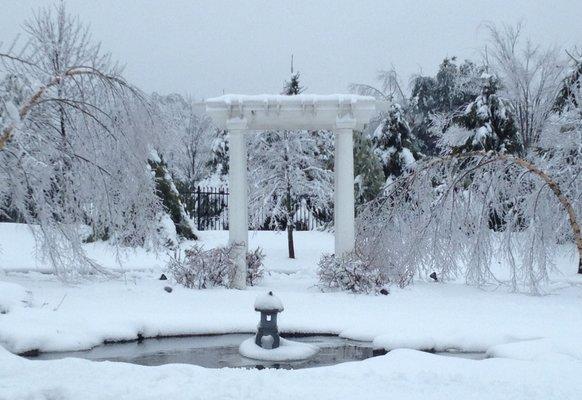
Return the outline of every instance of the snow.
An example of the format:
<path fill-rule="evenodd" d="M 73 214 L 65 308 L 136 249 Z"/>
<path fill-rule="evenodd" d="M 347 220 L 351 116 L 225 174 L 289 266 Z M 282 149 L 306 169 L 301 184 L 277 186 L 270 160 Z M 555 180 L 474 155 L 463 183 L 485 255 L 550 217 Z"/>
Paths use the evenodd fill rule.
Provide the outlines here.
<path fill-rule="evenodd" d="M 475 135 L 472 143 L 473 145 L 477 145 L 485 142 L 485 139 L 491 135 L 490 127 L 486 126 L 481 126 L 475 131 Z"/>
<path fill-rule="evenodd" d="M 275 310 L 281 312 L 284 310 L 283 304 L 282 304 L 281 300 L 270 291 L 270 292 L 257 296 L 256 301 L 255 299 L 254 307 L 256 311 L 270 311 Z"/>
<path fill-rule="evenodd" d="M 228 125 L 236 120 L 242 129 L 253 130 L 287 129 L 291 130 L 310 129 L 337 129 L 337 123 L 349 114 L 349 122 L 352 128 L 361 129 L 370 119 L 375 111 L 376 100 L 372 97 L 350 94 L 333 94 L 329 95 L 301 94 L 292 96 L 267 94 L 253 95 L 229 94 L 206 100 L 206 112 L 213 119 L 215 126 L 228 129 Z"/>
<path fill-rule="evenodd" d="M 280 370 L 210 369 L 182 364 L 147 367 L 123 363 L 90 361 L 72 358 L 52 361 L 30 361 L 14 356 L 0 348 L 0 396 L 4 400 L 28 399 L 91 400 L 128 399 L 251 399 L 256 400 L 277 398 L 282 400 L 293 399 L 382 399 L 388 397 L 401 400 L 427 399 L 446 400 L 457 399 L 494 400 L 517 400 L 578 399 L 582 389 L 580 378 L 582 367 L 579 363 L 539 363 L 500 359 L 478 361 L 444 357 L 410 350 L 396 350 L 385 356 L 328 367 L 297 370 Z"/>
<path fill-rule="evenodd" d="M 555 258 L 558 267 L 546 296 L 528 296 L 509 292 L 505 286 L 469 287 L 462 282 L 434 283 L 420 281 L 404 289 L 393 287 L 389 296 L 323 293 L 317 288 L 316 263 L 322 253 L 333 251 L 333 235 L 325 232 L 295 232 L 297 260 L 288 260 L 285 233 L 250 232 L 250 249 L 261 246 L 265 253 L 266 277 L 260 285 L 246 290 L 191 290 L 158 280 L 167 256 L 136 249 L 121 257 L 129 262 L 121 269 L 115 257 L 115 249 L 106 243 L 86 244 L 86 250 L 103 264 L 124 271 L 120 277 L 64 284 L 45 272 L 49 269 L 34 255 L 34 242 L 28 228 L 17 224 L 0 224 L 0 304 L 8 305 L 9 313 L 0 315 L 0 398 L 127 399 L 158 398 L 272 398 L 274 392 L 278 398 L 384 398 L 388 392 L 393 398 L 576 399 L 582 390 L 582 351 L 580 339 L 582 332 L 582 280 L 566 250 Z M 251 334 L 256 331 L 258 316 L 253 307 L 257 296 L 270 290 L 285 300 L 285 312 L 278 319 L 279 331 L 293 333 L 329 333 L 356 340 L 373 341 L 374 347 L 391 350 L 388 355 L 364 361 L 300 371 L 211 370 L 185 365 L 146 367 L 110 362 L 94 362 L 76 359 L 29 361 L 10 354 L 32 350 L 57 351 L 89 349 L 106 341 L 133 340 L 139 335 L 146 337 L 195 334 L 240 333 Z M 410 349 L 436 350 L 483 351 L 493 358 L 481 361 L 455 359 L 421 353 Z M 200 235 L 205 248 L 227 244 L 229 234 L 224 231 L 202 231 Z M 171 294 L 162 289 L 167 285 L 174 286 Z"/>
<path fill-rule="evenodd" d="M 30 228 L 23 224 L 11 223 L 0 223 L 0 271 L 11 272 L 29 272 L 46 273 L 51 271 L 36 248 L 35 241 Z M 135 270 L 150 271 L 159 271 L 161 266 L 167 261 L 167 254 L 156 254 L 143 248 L 118 248 L 102 242 L 87 243 L 83 246 L 89 257 L 98 261 L 103 266 L 110 269 L 121 271 Z"/>
<path fill-rule="evenodd" d="M 439 143 L 441 143 L 441 146 L 460 146 L 465 144 L 469 138 L 473 137 L 473 132 L 467 129 L 456 124 L 452 124 L 443 134 L 439 139 Z"/>
<path fill-rule="evenodd" d="M 305 105 L 312 105 L 320 103 L 324 103 L 353 104 L 359 102 L 376 102 L 375 98 L 370 96 L 366 96 L 351 94 L 332 94 L 328 95 L 306 94 L 301 94 L 292 96 L 284 95 L 265 94 L 253 95 L 231 94 L 227 94 L 222 96 L 206 99 L 207 104 L 218 104 L 223 103 L 228 105 L 245 103 L 252 104 L 279 105 L 294 105 L 298 104 Z"/>
<path fill-rule="evenodd" d="M 18 109 L 15 104 L 11 101 L 7 101 L 5 104 L 6 110 L 10 119 L 11 119 L 13 124 L 17 124 L 20 123 L 20 114 Z"/>
<path fill-rule="evenodd" d="M 307 359 L 315 355 L 320 349 L 316 346 L 306 343 L 297 342 L 280 338 L 280 346 L 275 349 L 265 349 L 255 344 L 255 338 L 252 337 L 242 342 L 239 348 L 240 354 L 246 357 L 259 360 L 270 361 L 294 361 Z"/>
<path fill-rule="evenodd" d="M 487 352 L 488 357 L 500 357 L 528 361 L 552 361 L 563 362 L 574 361 L 579 363 L 582 362 L 582 343 L 579 339 L 575 340 L 563 340 L 557 341 L 553 339 L 544 338 L 542 339 L 535 339 L 503 344 L 491 347 Z"/>
<path fill-rule="evenodd" d="M 0 314 L 6 314 L 12 310 L 15 306 L 26 303 L 27 298 L 27 294 L 25 289 L 21 286 L 17 284 L 4 282 L 0 282 Z"/>
<path fill-rule="evenodd" d="M 51 276 L 35 272 L 34 266 L 38 261 L 29 252 L 33 250 L 20 246 L 21 271 L 30 265 L 31 272 L 7 272 L 1 280 L 19 285 L 30 292 L 31 306 L 25 307 L 19 294 L 11 304 L 11 312 L 2 317 L 5 323 L 0 324 L 0 343 L 15 353 L 36 349 L 47 351 L 87 349 L 106 341 L 135 339 L 139 333 L 144 336 L 220 333 L 249 333 L 255 331 L 258 318 L 253 306 L 257 295 L 272 290 L 285 301 L 285 314 L 278 320 L 280 331 L 302 333 L 332 333 L 359 340 L 374 340 L 376 347 L 394 348 L 435 349 L 457 348 L 464 351 L 485 351 L 494 346 L 522 340 L 549 338 L 557 342 L 569 341 L 582 335 L 582 317 L 578 311 L 582 306 L 582 280 L 573 269 L 554 281 L 555 288 L 549 296 L 533 297 L 510 293 L 504 288 L 477 289 L 458 283 L 435 284 L 419 282 L 410 288 L 392 290 L 390 296 L 356 296 L 345 293 L 321 293 L 316 285 L 315 265 L 322 252 L 330 252 L 333 248 L 333 235 L 322 232 L 296 232 L 297 260 L 289 260 L 286 255 L 285 233 L 259 232 L 250 234 L 250 249 L 260 245 L 265 251 L 266 277 L 260 285 L 244 291 L 216 289 L 196 291 L 176 286 L 171 294 L 162 290 L 169 282 L 158 280 L 166 258 L 145 252 L 126 255 L 132 261 L 120 279 L 64 285 Z M 228 243 L 228 232 L 200 232 L 206 248 Z M 0 232 L 6 231 L 4 237 L 12 233 L 16 243 L 25 244 L 27 229 L 15 229 L 14 224 L 1 224 Z M 99 243 L 104 247 L 97 251 L 93 245 L 87 245 L 94 256 L 102 257 L 104 264 L 115 266 L 113 254 L 104 251 L 105 244 Z M 14 271 L 6 257 L 17 253 L 7 246 L 1 255 L 0 266 Z M 558 260 L 562 265 L 571 266 L 571 259 Z"/>
<path fill-rule="evenodd" d="M 405 167 L 410 168 L 413 164 L 414 166 L 415 161 L 414 157 L 412 153 L 409 149 L 404 147 L 401 151 L 401 156 Z"/>
<path fill-rule="evenodd" d="M 176 231 L 176 227 L 170 216 L 168 214 L 164 214 L 161 219 L 160 224 L 160 228 L 162 237 L 168 242 L 175 244 L 179 243 L 178 236 Z"/>

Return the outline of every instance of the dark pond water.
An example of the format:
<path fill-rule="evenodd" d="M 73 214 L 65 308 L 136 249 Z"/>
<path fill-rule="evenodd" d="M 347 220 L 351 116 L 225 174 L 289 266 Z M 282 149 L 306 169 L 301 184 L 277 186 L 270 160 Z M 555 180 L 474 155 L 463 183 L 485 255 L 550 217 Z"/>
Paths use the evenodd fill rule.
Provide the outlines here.
<path fill-rule="evenodd" d="M 192 364 L 210 368 L 234 367 L 253 368 L 275 368 L 294 369 L 316 367 L 336 364 L 351 361 L 360 361 L 385 352 L 374 352 L 371 343 L 351 341 L 334 336 L 310 336 L 289 338 L 292 340 L 314 344 L 320 347 L 320 351 L 313 357 L 307 360 L 288 362 L 269 362 L 253 360 L 239 355 L 238 348 L 241 342 L 253 335 L 247 334 L 228 334 L 226 335 L 181 337 L 175 338 L 148 339 L 140 342 L 134 342 L 107 344 L 99 346 L 87 351 L 48 353 L 42 353 L 29 359 L 58 359 L 70 357 L 82 358 L 97 361 L 109 361 L 126 362 L 149 366 L 178 363 Z M 480 359 L 485 358 L 483 353 L 460 353 L 449 352 L 440 354 L 467 358 Z"/>

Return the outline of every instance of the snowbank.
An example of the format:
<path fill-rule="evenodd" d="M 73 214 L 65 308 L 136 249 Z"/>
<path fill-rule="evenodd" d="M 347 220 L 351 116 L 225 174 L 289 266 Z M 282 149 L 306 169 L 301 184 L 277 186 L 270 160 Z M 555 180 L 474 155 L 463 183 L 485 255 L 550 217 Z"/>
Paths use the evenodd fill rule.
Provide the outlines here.
<path fill-rule="evenodd" d="M 536 339 L 530 340 L 515 342 L 494 346 L 487 350 L 487 355 L 490 357 L 508 358 L 520 360 L 535 361 L 573 361 L 582 362 L 582 341 L 578 340 L 562 340 L 558 341 L 550 339 Z"/>
<path fill-rule="evenodd" d="M 545 400 L 550 399 L 571 400 L 578 399 L 582 390 L 582 364 L 569 362 L 559 363 L 541 363 L 500 359 L 477 361 L 438 356 L 410 350 L 395 350 L 385 356 L 327 367 L 298 370 L 283 370 L 207 369 L 190 365 L 176 364 L 154 367 L 146 367 L 123 363 L 105 362 L 94 362 L 78 359 L 67 359 L 52 361 L 30 361 L 16 357 L 0 348 L 0 396 L 3 400 L 30 399 L 88 400 L 147 399 L 250 399 L 257 400 L 268 399 L 289 400 L 293 399 L 374 400 L 389 398 L 412 400 L 420 399 L 443 400 Z"/>
<path fill-rule="evenodd" d="M 274 105 L 294 105 L 299 104 L 304 105 L 309 104 L 309 105 L 321 103 L 325 104 L 330 103 L 340 104 L 347 103 L 354 104 L 358 102 L 375 103 L 376 99 L 370 96 L 366 96 L 351 94 L 331 94 L 327 95 L 301 94 L 292 96 L 284 95 L 265 94 L 253 95 L 231 94 L 226 94 L 221 96 L 207 99 L 206 103 L 212 106 L 223 104 L 228 104 L 228 105 L 244 103 L 252 105 L 265 105 L 269 104 Z"/>

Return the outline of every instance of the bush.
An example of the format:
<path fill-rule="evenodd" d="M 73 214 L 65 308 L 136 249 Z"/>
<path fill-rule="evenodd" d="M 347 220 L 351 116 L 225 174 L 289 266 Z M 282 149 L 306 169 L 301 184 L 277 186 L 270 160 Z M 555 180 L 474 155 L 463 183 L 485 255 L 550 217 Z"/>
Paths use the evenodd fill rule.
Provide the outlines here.
<path fill-rule="evenodd" d="M 264 272 L 263 261 L 265 256 L 261 248 L 257 247 L 254 251 L 248 252 L 246 256 L 247 268 L 247 274 L 246 281 L 247 285 L 252 286 L 256 285 L 263 278 Z"/>
<path fill-rule="evenodd" d="M 337 289 L 359 293 L 375 293 L 380 291 L 388 282 L 388 278 L 379 268 L 374 266 L 369 262 L 352 251 L 351 253 L 338 257 L 333 254 L 324 254 L 318 264 L 318 274 L 320 286 L 326 288 Z"/>
<path fill-rule="evenodd" d="M 184 256 L 177 255 L 171 258 L 167 266 L 167 270 L 177 283 L 188 288 L 201 289 L 216 287 L 232 287 L 236 266 L 234 262 L 234 245 L 230 245 L 223 247 L 219 247 L 206 250 L 200 245 L 196 244 L 184 252 Z M 261 249 L 257 249 L 248 253 L 246 257 L 247 263 L 247 284 L 252 286 L 257 284 L 262 279 L 264 272 L 263 263 L 264 255 Z"/>

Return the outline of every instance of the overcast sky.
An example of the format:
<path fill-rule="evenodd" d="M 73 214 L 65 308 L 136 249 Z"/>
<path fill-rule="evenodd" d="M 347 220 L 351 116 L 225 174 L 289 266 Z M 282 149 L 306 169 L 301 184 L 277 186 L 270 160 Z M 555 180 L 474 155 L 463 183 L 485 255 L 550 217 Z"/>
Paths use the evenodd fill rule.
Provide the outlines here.
<path fill-rule="evenodd" d="M 535 41 L 567 47 L 582 42 L 582 0 L 462 0 L 418 1 L 366 0 L 301 1 L 139 0 L 68 0 L 68 8 L 92 26 L 93 36 L 124 65 L 127 78 L 148 92 L 189 94 L 198 99 L 226 93 L 278 93 L 289 74 L 290 54 L 295 54 L 295 68 L 301 72 L 303 83 L 310 93 L 345 93 L 350 82 L 373 82 L 376 71 L 394 66 L 406 83 L 410 75 L 420 72 L 433 73 L 444 56 L 478 57 L 478 50 L 485 43 L 486 35 L 483 24 L 488 21 L 511 23 L 522 21 L 526 24 L 526 32 Z M 54 0 L 0 0 L 0 41 L 9 42 L 21 31 L 21 23 L 37 7 L 52 4 Z"/>

